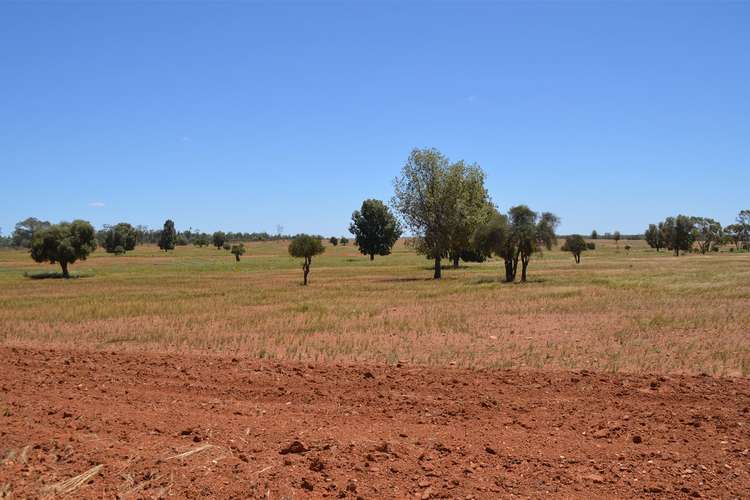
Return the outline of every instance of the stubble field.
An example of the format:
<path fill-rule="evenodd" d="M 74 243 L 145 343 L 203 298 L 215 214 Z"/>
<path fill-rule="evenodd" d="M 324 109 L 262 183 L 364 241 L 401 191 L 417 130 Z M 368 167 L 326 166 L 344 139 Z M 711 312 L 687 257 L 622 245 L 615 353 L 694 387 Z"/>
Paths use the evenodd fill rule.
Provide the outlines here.
<path fill-rule="evenodd" d="M 286 242 L 254 243 L 238 264 L 228 252 L 211 248 L 180 247 L 166 254 L 148 245 L 119 258 L 99 251 L 72 268 L 83 277 L 69 280 L 24 278 L 24 273 L 56 270 L 54 266 L 34 264 L 23 251 L 0 251 L 0 340 L 6 345 L 56 345 L 91 349 L 229 353 L 282 361 L 409 364 L 478 368 L 577 369 L 618 372 L 680 373 L 745 376 L 750 373 L 750 254 L 728 253 L 674 257 L 647 249 L 644 242 L 615 242 L 599 240 L 597 250 L 584 253 L 582 265 L 575 265 L 570 254 L 554 250 L 531 262 L 529 284 L 502 284 L 500 261 L 463 265 L 459 270 L 447 270 L 441 282 L 431 281 L 430 261 L 416 255 L 400 242 L 393 255 L 370 261 L 351 246 L 328 247 L 325 254 L 313 260 L 310 286 L 302 288 L 300 263 L 286 255 Z"/>

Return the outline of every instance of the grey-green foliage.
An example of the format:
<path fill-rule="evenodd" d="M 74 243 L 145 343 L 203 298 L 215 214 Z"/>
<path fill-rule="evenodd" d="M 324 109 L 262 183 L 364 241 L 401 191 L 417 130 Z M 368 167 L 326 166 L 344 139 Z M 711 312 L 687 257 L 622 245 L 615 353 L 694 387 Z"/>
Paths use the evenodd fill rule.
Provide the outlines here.
<path fill-rule="evenodd" d="M 355 243 L 362 254 L 371 256 L 369 260 L 373 260 L 375 255 L 385 256 L 390 254 L 393 246 L 401 235 L 402 231 L 400 224 L 388 208 L 382 201 L 374 199 L 368 199 L 362 202 L 361 209 L 353 212 L 349 229 L 355 238 Z M 343 237 L 341 243 L 346 244 Z"/>
<path fill-rule="evenodd" d="M 320 238 L 305 234 L 301 234 L 294 237 L 288 247 L 288 252 L 292 257 L 303 258 L 303 284 L 307 286 L 312 257 L 323 253 L 325 249 L 321 242 Z"/>
<path fill-rule="evenodd" d="M 64 278 L 69 278 L 68 265 L 74 263 L 78 260 L 85 260 L 96 248 L 96 232 L 89 222 L 81 220 L 76 220 L 71 223 L 64 222 L 41 229 L 35 232 L 31 243 L 31 257 L 37 262 L 59 263 L 61 267 Z"/>
<path fill-rule="evenodd" d="M 231 245 L 230 251 L 235 257 L 237 262 L 241 261 L 240 260 L 240 257 L 246 253 L 246 251 L 245 247 L 243 243 L 237 243 L 239 244 L 235 244 Z"/>
<path fill-rule="evenodd" d="M 484 174 L 479 166 L 466 164 L 462 161 L 451 164 L 448 159 L 435 149 L 415 149 L 411 153 L 399 176 L 394 181 L 395 193 L 391 203 L 400 213 L 404 221 L 415 237 L 415 249 L 435 261 L 434 278 L 439 279 L 442 275 L 441 259 L 462 249 L 470 249 L 470 238 L 477 226 L 477 220 L 486 221 L 492 214 L 491 205 L 484 186 Z M 476 211 L 481 210 L 481 217 Z"/>
<path fill-rule="evenodd" d="M 174 249 L 176 244 L 177 236 L 174 223 L 171 219 L 165 221 L 160 237 L 158 244 L 160 249 L 166 251 Z"/>
<path fill-rule="evenodd" d="M 695 241 L 701 253 L 704 254 L 710 251 L 713 247 L 718 248 L 721 244 L 723 237 L 723 229 L 720 223 L 711 218 L 699 217 L 693 217 L 692 221 L 694 228 Z"/>
<path fill-rule="evenodd" d="M 521 263 L 521 281 L 525 282 L 527 278 L 527 269 L 532 255 L 545 249 L 551 249 L 556 241 L 555 231 L 560 219 L 552 213 L 546 212 L 539 214 L 523 204 L 511 208 L 507 215 L 496 213 L 491 216 L 488 222 L 479 226 L 474 233 L 473 243 L 477 250 L 487 255 L 493 254 L 503 259 L 505 270 L 505 281 L 510 282 L 515 281 L 519 262 Z"/>
<path fill-rule="evenodd" d="M 15 224 L 14 232 L 12 234 L 12 245 L 18 247 L 30 248 L 34 234 L 40 230 L 51 227 L 51 223 L 47 221 L 43 221 L 34 217 L 30 217 Z"/>

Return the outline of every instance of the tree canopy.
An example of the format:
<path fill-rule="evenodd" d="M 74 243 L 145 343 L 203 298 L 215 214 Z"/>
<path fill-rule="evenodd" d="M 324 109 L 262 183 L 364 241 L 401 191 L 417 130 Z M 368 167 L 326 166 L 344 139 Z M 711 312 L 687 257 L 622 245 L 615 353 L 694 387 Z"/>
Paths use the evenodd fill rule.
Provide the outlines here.
<path fill-rule="evenodd" d="M 577 234 L 572 235 L 567 237 L 564 244 L 560 249 L 564 251 L 569 251 L 574 257 L 576 264 L 580 263 L 581 257 L 582 252 L 586 251 L 588 248 L 587 244 L 585 240 L 581 235 Z"/>
<path fill-rule="evenodd" d="M 34 217 L 30 217 L 15 224 L 14 232 L 12 234 L 12 245 L 18 247 L 30 248 L 34 234 L 40 230 L 51 227 L 51 223 L 47 221 L 43 221 Z"/>
<path fill-rule="evenodd" d="M 303 258 L 303 284 L 307 286 L 312 257 L 323 253 L 326 249 L 321 242 L 320 238 L 304 234 L 300 234 L 293 238 L 288 247 L 288 252 L 292 257 Z"/>
<path fill-rule="evenodd" d="M 160 237 L 158 244 L 159 248 L 164 251 L 173 250 L 177 242 L 177 236 L 174 223 L 171 219 L 165 221 Z"/>
<path fill-rule="evenodd" d="M 212 238 L 212 243 L 217 249 L 221 249 L 224 245 L 225 241 L 226 243 L 227 238 L 226 234 L 222 231 L 217 231 L 213 233 Z"/>
<path fill-rule="evenodd" d="M 468 165 L 461 161 L 451 164 L 448 159 L 435 149 L 415 149 L 411 153 L 399 176 L 394 181 L 395 192 L 392 202 L 415 237 L 415 249 L 435 261 L 434 278 L 439 279 L 442 275 L 441 259 L 453 255 L 459 255 L 462 250 L 469 250 L 471 236 L 478 225 L 488 220 L 492 213 L 492 207 L 484 185 L 484 173 L 478 165 Z"/>
<path fill-rule="evenodd" d="M 243 243 L 239 243 L 237 244 L 233 244 L 230 248 L 230 252 L 235 256 L 236 262 L 240 262 L 240 257 L 246 253 L 246 249 Z"/>
<path fill-rule="evenodd" d="M 402 231 L 399 221 L 393 215 L 386 205 L 382 201 L 374 199 L 366 199 L 362 204 L 360 209 L 353 212 L 349 229 L 355 238 L 355 243 L 363 255 L 369 255 L 372 261 L 375 255 L 385 256 L 390 254 L 393 246 L 401 235 Z M 341 244 L 345 244 L 343 237 Z"/>
<path fill-rule="evenodd" d="M 35 231 L 31 245 L 31 257 L 37 262 L 59 263 L 62 269 L 63 278 L 69 278 L 68 265 L 72 264 L 79 260 L 85 260 L 96 248 L 96 232 L 89 222 L 81 220 L 76 220 L 71 223 L 63 222 Z"/>
<path fill-rule="evenodd" d="M 131 224 L 122 222 L 115 225 L 104 228 L 103 247 L 107 253 L 121 254 L 134 249 L 136 244 L 136 230 Z"/>

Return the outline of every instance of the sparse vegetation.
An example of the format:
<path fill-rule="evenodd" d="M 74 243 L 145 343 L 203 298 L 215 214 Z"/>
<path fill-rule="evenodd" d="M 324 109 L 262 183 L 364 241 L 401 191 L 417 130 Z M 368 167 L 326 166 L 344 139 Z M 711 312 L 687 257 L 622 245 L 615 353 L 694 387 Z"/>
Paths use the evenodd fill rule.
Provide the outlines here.
<path fill-rule="evenodd" d="M 63 278 L 70 278 L 68 266 L 79 260 L 85 260 L 90 253 L 94 251 L 97 245 L 94 228 L 87 221 L 77 220 L 71 223 L 63 222 L 35 231 L 31 243 L 31 258 L 38 263 L 47 262 L 53 264 L 57 263 L 61 266 Z"/>
<path fill-rule="evenodd" d="M 581 259 L 581 253 L 589 249 L 586 242 L 582 236 L 577 234 L 575 234 L 566 238 L 565 242 L 561 248 L 561 250 L 570 252 L 574 257 L 576 264 L 580 263 Z"/>
<path fill-rule="evenodd" d="M 303 283 L 306 287 L 308 283 L 308 277 L 312 261 L 312 257 L 322 254 L 325 250 L 319 238 L 305 234 L 302 234 L 295 237 L 288 246 L 288 252 L 292 257 L 303 258 Z"/>
<path fill-rule="evenodd" d="M 240 262 L 240 257 L 246 253 L 246 249 L 243 243 L 237 243 L 239 244 L 235 244 L 231 245 L 230 253 L 231 253 L 235 256 L 236 262 Z"/>
<path fill-rule="evenodd" d="M 384 256 L 390 254 L 392 247 L 402 234 L 402 230 L 398 221 L 391 213 L 387 206 L 381 200 L 370 199 L 363 201 L 361 208 L 353 213 L 349 230 L 355 237 L 355 243 L 362 254 L 369 255 L 371 261 L 376 255 Z"/>

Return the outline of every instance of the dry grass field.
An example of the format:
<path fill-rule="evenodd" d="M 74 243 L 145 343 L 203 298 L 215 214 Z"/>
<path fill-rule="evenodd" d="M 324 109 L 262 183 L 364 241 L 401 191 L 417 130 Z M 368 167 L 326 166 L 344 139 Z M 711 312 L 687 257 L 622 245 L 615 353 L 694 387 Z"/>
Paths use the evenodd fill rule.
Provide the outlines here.
<path fill-rule="evenodd" d="M 399 242 L 394 254 L 371 262 L 352 246 L 328 247 L 325 254 L 313 260 L 310 286 L 302 287 L 300 263 L 286 254 L 286 242 L 252 243 L 240 264 L 226 251 L 213 248 L 180 247 L 166 255 L 153 246 L 143 246 L 124 256 L 107 255 L 100 249 L 87 260 L 71 267 L 79 279 L 32 279 L 24 274 L 58 270 L 54 266 L 34 264 L 25 251 L 0 250 L 0 343 L 6 346 L 56 347 L 110 350 L 140 350 L 196 353 L 216 352 L 285 361 L 394 364 L 400 361 L 417 365 L 548 370 L 588 369 L 597 371 L 748 376 L 750 370 L 750 254 L 721 253 L 675 257 L 648 249 L 643 241 L 620 242 L 619 251 L 611 241 L 598 240 L 597 250 L 586 252 L 579 266 L 569 254 L 556 249 L 532 260 L 529 284 L 502 284 L 499 260 L 447 269 L 443 281 L 431 281 L 430 263 Z M 634 247 L 625 253 L 624 244 Z"/>

